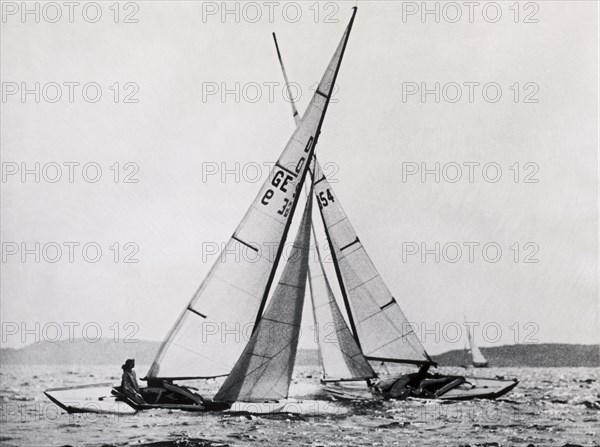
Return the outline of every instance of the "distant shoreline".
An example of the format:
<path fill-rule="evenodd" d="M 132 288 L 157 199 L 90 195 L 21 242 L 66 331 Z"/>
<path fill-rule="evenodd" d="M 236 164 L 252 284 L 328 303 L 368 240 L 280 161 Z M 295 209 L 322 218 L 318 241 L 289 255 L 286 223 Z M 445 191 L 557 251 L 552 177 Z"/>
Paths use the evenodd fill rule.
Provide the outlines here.
<path fill-rule="evenodd" d="M 111 339 L 102 339 L 93 343 L 78 338 L 72 341 L 46 342 L 35 343 L 19 349 L 7 348 L 0 348 L 0 362 L 4 365 L 58 365 L 62 364 L 75 365 L 105 365 L 121 364 L 125 358 L 135 358 L 138 364 L 151 364 L 161 342 L 140 340 L 134 343 L 115 342 Z M 600 345 L 563 344 L 557 343 L 506 345 L 494 347 L 481 347 L 482 352 L 489 362 L 489 367 L 600 367 Z M 432 356 L 439 366 L 464 366 L 468 364 L 465 350 L 452 350 L 441 354 Z M 298 349 L 297 365 L 318 365 L 318 353 L 316 349 Z"/>

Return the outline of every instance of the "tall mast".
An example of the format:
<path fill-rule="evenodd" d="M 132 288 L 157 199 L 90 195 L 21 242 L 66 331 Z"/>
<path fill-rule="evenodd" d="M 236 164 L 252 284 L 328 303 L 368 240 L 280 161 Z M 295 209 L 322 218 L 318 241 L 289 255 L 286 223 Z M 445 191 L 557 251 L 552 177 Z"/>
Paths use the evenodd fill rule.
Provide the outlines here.
<path fill-rule="evenodd" d="M 318 97 L 324 97 L 324 103 L 319 117 L 319 121 L 315 131 L 311 138 L 307 144 L 311 146 L 309 152 L 306 163 L 310 163 L 316 148 L 323 124 L 333 91 L 334 86 L 338 75 L 356 14 L 358 7 L 353 7 L 352 15 L 341 42 L 338 48 L 340 52 L 336 62 L 336 53 L 330 64 L 329 69 L 333 63 L 333 75 L 327 85 L 323 85 L 324 81 L 328 81 L 328 71 L 326 71 L 312 99 L 311 104 L 316 104 Z M 255 332 L 265 307 L 273 281 L 275 274 L 276 268 L 273 268 L 270 273 L 266 288 L 260 304 L 259 310 L 256 318 L 253 333 Z M 288 220 L 284 233 L 284 241 L 289 231 L 291 221 L 298 201 L 296 199 L 292 206 L 290 219 Z M 283 244 L 280 244 L 277 251 L 275 261 L 275 266 L 277 266 L 283 251 Z M 304 169 L 301 180 L 298 184 L 295 194 L 299 193 L 306 177 L 306 169 Z M 301 127 L 302 121 L 297 129 Z"/>
<path fill-rule="evenodd" d="M 291 106 L 294 120 L 297 127 L 300 123 L 300 118 L 291 90 L 289 81 L 282 58 L 275 33 L 273 32 L 272 34 L 274 41 L 279 61 L 282 71 Z"/>
<path fill-rule="evenodd" d="M 343 280 L 338 264 L 337 258 L 333 249 L 327 228 L 323 220 L 327 240 L 331 251 L 337 278 L 343 298 L 344 304 L 353 336 L 360 349 L 360 343 L 346 292 Z M 290 100 L 292 109 L 293 117 L 297 126 L 300 122 L 300 119 L 295 102 L 292 95 L 289 81 L 285 67 L 282 58 L 275 32 L 272 33 L 279 61 Z M 311 170 L 312 183 L 314 184 L 315 181 L 314 176 L 315 169 Z M 316 166 L 316 154 L 313 158 Z M 321 203 L 317 200 L 319 204 L 319 208 L 321 208 Z M 313 234 L 315 234 L 313 228 Z"/>

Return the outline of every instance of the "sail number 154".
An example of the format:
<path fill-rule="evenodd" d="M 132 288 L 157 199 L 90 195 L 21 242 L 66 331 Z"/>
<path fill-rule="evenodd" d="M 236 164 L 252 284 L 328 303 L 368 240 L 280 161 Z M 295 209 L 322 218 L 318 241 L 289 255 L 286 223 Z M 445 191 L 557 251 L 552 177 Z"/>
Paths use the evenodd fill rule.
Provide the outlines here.
<path fill-rule="evenodd" d="M 323 208 L 328 206 L 330 202 L 335 202 L 335 199 L 331 192 L 329 188 L 327 190 L 321 191 L 317 194 L 319 207 L 322 209 Z"/>

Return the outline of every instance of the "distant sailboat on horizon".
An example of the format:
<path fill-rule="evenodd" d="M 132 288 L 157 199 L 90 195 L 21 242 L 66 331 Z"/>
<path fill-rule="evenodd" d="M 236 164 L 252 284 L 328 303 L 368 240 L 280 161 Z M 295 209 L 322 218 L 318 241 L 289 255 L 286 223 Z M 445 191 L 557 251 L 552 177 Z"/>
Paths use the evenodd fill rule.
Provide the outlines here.
<path fill-rule="evenodd" d="M 469 326 L 467 326 L 467 336 L 468 344 L 467 353 L 472 366 L 476 368 L 484 368 L 488 367 L 488 362 L 474 340 L 473 334 L 471 332 Z"/>

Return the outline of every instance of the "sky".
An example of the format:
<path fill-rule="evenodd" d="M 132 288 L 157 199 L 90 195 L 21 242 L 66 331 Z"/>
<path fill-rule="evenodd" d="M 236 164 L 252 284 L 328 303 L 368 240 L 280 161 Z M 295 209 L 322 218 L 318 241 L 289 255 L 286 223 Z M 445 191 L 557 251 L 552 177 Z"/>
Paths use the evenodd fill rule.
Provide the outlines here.
<path fill-rule="evenodd" d="M 216 259 L 214 249 L 229 239 L 294 129 L 271 34 L 276 32 L 301 112 L 305 108 L 343 32 L 353 5 L 359 9 L 316 152 L 368 253 L 430 353 L 463 347 L 465 339 L 455 333 L 465 320 L 478 324 L 474 335 L 481 346 L 518 343 L 598 343 L 598 5 L 594 2 L 547 2 L 491 5 L 485 2 L 471 12 L 463 3 L 425 2 L 431 13 L 423 15 L 420 2 L 353 2 L 258 2 L 249 4 L 212 2 L 139 2 L 99 5 L 101 15 L 84 1 L 69 15 L 68 7 L 47 8 L 22 16 L 21 3 L 3 3 L 1 31 L 2 264 L 1 313 L 3 346 L 18 347 L 56 335 L 94 336 L 162 340 Z M 301 347 L 312 347 L 310 308 L 306 305 Z"/>

